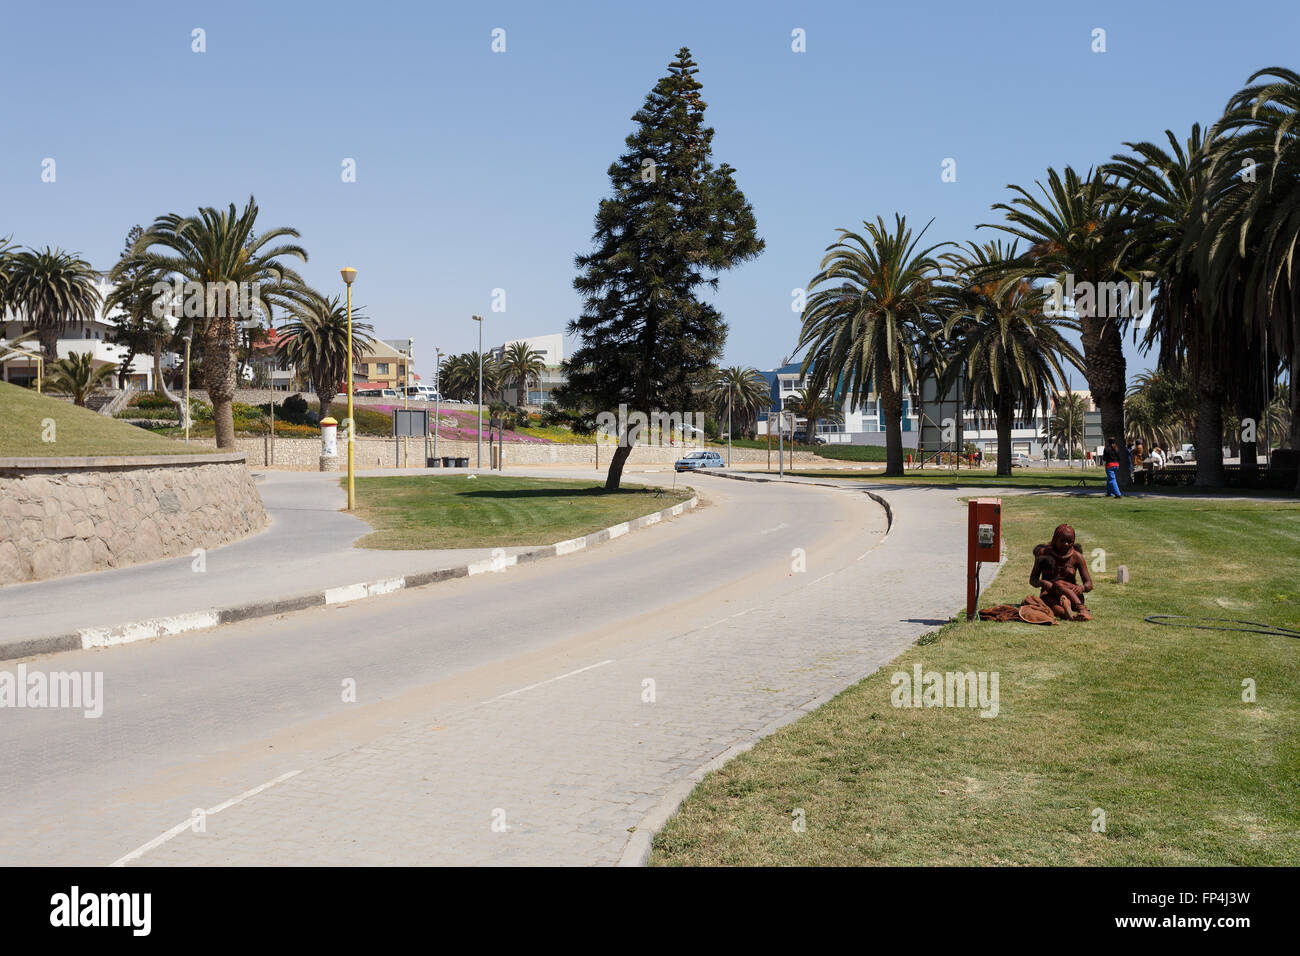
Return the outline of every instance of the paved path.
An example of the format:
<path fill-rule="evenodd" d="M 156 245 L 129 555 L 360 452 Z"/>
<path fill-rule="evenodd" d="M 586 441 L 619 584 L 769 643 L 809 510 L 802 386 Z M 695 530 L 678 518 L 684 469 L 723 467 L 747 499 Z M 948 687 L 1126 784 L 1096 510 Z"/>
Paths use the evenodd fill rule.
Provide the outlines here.
<path fill-rule="evenodd" d="M 241 624 L 199 635 L 44 659 L 48 669 L 105 671 L 106 710 L 97 721 L 69 711 L 0 711 L 0 862 L 106 864 L 147 848 L 128 862 L 141 864 L 614 863 L 649 809 L 702 764 L 821 695 L 838 691 L 889 660 L 953 613 L 963 599 L 962 549 L 935 545 L 963 539 L 964 513 L 951 490 L 890 488 L 897 523 L 885 543 L 883 511 L 859 491 L 698 478 L 706 507 L 667 524 L 563 559 L 364 602 Z M 212 810 L 200 832 L 181 827 L 197 807 Z M 355 680 L 357 703 L 343 703 L 339 688 Z M 803 550 L 807 571 L 791 571 L 795 548 Z"/>
<path fill-rule="evenodd" d="M 353 548 L 353 542 L 372 530 L 366 523 L 342 510 L 347 500 L 337 474 L 254 470 L 254 477 L 272 522 L 266 530 L 238 542 L 206 551 L 202 573 L 196 573 L 194 556 L 188 555 L 128 567 L 0 588 L 0 643 L 14 643 L 35 637 L 70 633 L 84 627 L 108 627 L 141 620 L 277 599 L 352 583 L 439 569 L 491 557 L 491 549 L 384 551 Z M 422 472 L 369 471 L 365 477 Z M 507 555 L 527 549 L 509 549 Z"/>

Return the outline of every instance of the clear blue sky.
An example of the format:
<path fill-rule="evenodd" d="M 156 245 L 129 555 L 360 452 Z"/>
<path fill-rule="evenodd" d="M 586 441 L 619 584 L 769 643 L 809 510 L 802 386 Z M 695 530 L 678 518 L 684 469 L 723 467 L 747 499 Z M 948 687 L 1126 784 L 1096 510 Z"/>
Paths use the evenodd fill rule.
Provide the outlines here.
<path fill-rule="evenodd" d="M 427 371 L 433 344 L 452 352 L 476 347 L 472 312 L 486 315 L 485 344 L 561 330 L 580 305 L 571 287 L 573 254 L 588 250 L 593 215 L 635 111 L 680 46 L 689 45 L 699 65 L 717 162 L 730 162 L 754 207 L 767 252 L 723 277 L 716 301 L 731 326 L 724 362 L 771 368 L 793 349 L 798 326 L 790 291 L 807 283 L 837 228 L 900 210 L 937 240 L 992 239 L 990 203 L 1007 199 L 1006 183 L 1030 183 L 1050 166 L 1097 164 L 1131 141 L 1210 122 L 1253 70 L 1270 65 L 1297 67 L 1298 0 L 1056 3 L 1032 2 L 704 2 L 610 3 L 56 2 L 6 4 L 0 37 L 5 123 L 0 139 L 0 232 L 27 246 L 58 245 L 81 253 L 100 269 L 111 267 L 129 227 L 163 214 L 258 198 L 264 223 L 296 226 L 311 257 L 303 272 L 318 288 L 341 291 L 340 266 L 357 267 L 356 303 L 367 306 L 383 338 L 416 338 L 418 369 Z M 1090 52 L 1095 27 L 1106 29 L 1107 53 Z M 945 157 L 957 161 L 957 182 L 940 182 Z M 490 311 L 493 288 L 506 289 L 506 312 Z M 506 53 L 491 52 L 492 29 L 506 30 Z M 357 182 L 341 182 L 343 159 L 356 159 Z M 206 30 L 206 53 L 191 52 L 193 28 Z M 42 160 L 56 160 L 57 182 L 41 182 Z M 793 29 L 806 30 L 807 52 L 791 52 Z"/>

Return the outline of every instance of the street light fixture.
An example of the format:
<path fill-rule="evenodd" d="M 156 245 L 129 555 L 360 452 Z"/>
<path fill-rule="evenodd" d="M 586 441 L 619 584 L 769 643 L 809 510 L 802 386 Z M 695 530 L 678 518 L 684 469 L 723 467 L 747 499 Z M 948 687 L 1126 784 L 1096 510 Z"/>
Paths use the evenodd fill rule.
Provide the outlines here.
<path fill-rule="evenodd" d="M 477 429 L 477 450 L 476 467 L 482 469 L 482 392 L 483 362 L 482 339 L 483 317 L 475 314 L 472 318 L 478 325 L 478 332 L 479 336 L 478 347 L 478 382 L 477 413 L 479 421 Z"/>
<path fill-rule="evenodd" d="M 354 476 L 354 433 L 355 429 L 353 396 L 353 342 L 351 288 L 356 276 L 356 268 L 346 267 L 341 270 L 341 275 L 347 287 L 347 351 L 346 356 L 347 374 L 347 507 L 349 511 L 353 510 L 355 501 Z"/>
<path fill-rule="evenodd" d="M 184 390 L 184 410 L 185 442 L 189 444 L 190 436 L 190 369 L 191 335 L 187 334 L 183 338 L 185 345 L 185 367 Z"/>

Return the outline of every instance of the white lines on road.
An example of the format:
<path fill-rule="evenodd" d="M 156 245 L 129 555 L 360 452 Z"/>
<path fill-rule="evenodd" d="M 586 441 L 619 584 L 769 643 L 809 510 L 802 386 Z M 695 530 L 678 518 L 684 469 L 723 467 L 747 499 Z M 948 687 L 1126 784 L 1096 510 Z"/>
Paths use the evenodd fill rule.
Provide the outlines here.
<path fill-rule="evenodd" d="M 772 528 L 760 531 L 760 534 L 765 535 L 769 534 L 782 529 L 788 527 L 788 523 L 783 522 Z"/>
<path fill-rule="evenodd" d="M 613 663 L 612 658 L 545 680 L 508 692 L 483 702 L 485 704 L 511 697 L 542 686 L 597 668 Z"/>
<path fill-rule="evenodd" d="M 191 818 L 171 828 L 159 836 L 127 854 L 110 865 L 113 867 L 122 867 L 172 839 L 193 826 L 193 819 Z M 205 817 L 214 815 L 278 784 L 300 773 L 300 770 L 293 770 L 204 811 Z"/>

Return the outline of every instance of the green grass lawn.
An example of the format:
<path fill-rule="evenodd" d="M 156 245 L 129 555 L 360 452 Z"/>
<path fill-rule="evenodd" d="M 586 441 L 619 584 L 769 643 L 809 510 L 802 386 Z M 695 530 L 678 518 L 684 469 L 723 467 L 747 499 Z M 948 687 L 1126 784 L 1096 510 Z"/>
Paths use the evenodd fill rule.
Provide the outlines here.
<path fill-rule="evenodd" d="M 1004 499 L 1004 531 L 1011 558 L 981 604 L 1017 603 L 1029 593 L 1030 549 L 1064 519 L 1074 525 L 1086 555 L 1105 548 L 1107 569 L 1087 601 L 1096 621 L 1041 628 L 1021 623 L 954 623 L 926 636 L 894 662 L 706 778 L 656 840 L 653 864 L 757 864 L 1300 865 L 1300 639 L 1155 626 L 1142 618 L 1161 613 L 1245 619 L 1300 628 L 1300 503 L 1047 497 Z M 1000 712 L 992 719 L 965 708 L 897 708 L 891 705 L 891 676 L 918 663 L 928 671 L 998 671 Z M 1132 583 L 1113 583 L 1120 563 L 1131 568 Z M 792 811 L 806 813 L 806 832 L 793 832 Z M 1256 682 L 1256 702 L 1243 702 L 1245 679 Z M 1095 810 L 1106 812 L 1105 832 L 1094 832 Z"/>
<path fill-rule="evenodd" d="M 202 446 L 186 445 L 64 401 L 37 394 L 32 390 L 0 382 L 0 457 L 81 457 L 88 456 L 201 454 L 215 450 Z"/>
<path fill-rule="evenodd" d="M 589 482 L 483 475 L 470 479 L 467 475 L 357 478 L 356 483 L 356 514 L 377 530 L 360 540 L 359 546 L 378 549 L 419 549 L 474 548 L 541 545 L 577 537 L 672 506 L 692 496 L 690 489 L 665 490 L 660 497 L 658 490 L 627 484 L 618 492 L 606 493 L 601 485 Z"/>

